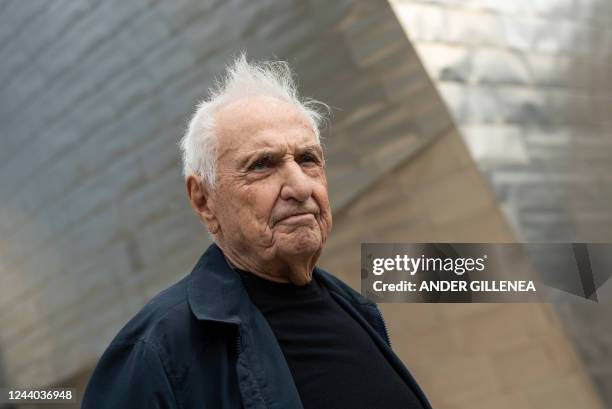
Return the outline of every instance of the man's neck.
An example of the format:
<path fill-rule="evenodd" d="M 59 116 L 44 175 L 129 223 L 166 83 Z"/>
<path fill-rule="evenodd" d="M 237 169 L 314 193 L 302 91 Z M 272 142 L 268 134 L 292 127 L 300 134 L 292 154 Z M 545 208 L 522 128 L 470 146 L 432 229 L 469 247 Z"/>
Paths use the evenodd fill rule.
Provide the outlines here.
<path fill-rule="evenodd" d="M 229 266 L 234 270 L 240 270 L 245 271 L 267 280 L 280 283 L 292 283 L 298 285 L 304 285 L 310 282 L 312 278 L 312 269 L 305 268 L 301 268 L 296 271 L 292 271 L 288 266 L 284 275 L 280 271 L 276 274 L 271 274 L 261 269 L 254 268 L 250 268 L 247 264 L 242 262 L 238 257 L 233 257 L 233 255 L 218 244 L 222 251 L 222 252 Z"/>

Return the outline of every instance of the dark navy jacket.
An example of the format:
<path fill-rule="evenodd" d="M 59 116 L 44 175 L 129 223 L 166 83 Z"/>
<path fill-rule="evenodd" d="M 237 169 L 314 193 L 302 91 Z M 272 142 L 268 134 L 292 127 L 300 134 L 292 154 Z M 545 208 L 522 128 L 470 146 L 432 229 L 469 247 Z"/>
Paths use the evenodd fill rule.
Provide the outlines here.
<path fill-rule="evenodd" d="M 205 252 L 189 275 L 151 300 L 119 333 L 102 356 L 88 384 L 82 405 L 84 409 L 104 408 L 121 409 L 190 408 L 303 409 L 291 374 L 278 343 L 266 320 L 251 302 L 238 275 L 227 263 L 219 247 L 213 244 Z M 391 349 L 382 317 L 376 305 L 366 300 L 336 277 L 316 267 L 312 274 L 328 288 L 334 299 L 354 317 L 370 335 L 402 379 L 410 386 L 425 408 L 431 408 L 425 396 L 411 375 Z"/>

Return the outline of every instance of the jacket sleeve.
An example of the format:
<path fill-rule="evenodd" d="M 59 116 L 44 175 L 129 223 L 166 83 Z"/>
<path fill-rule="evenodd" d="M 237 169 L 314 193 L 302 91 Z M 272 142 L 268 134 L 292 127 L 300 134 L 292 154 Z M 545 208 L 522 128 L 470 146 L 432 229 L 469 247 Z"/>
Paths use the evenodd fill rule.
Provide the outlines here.
<path fill-rule="evenodd" d="M 131 344 L 111 344 L 100 360 L 89 382 L 84 395 L 81 408 L 86 409 L 128 409 L 150 408 L 155 409 L 174 409 L 178 408 L 168 372 L 157 351 L 150 343 L 141 340 Z"/>

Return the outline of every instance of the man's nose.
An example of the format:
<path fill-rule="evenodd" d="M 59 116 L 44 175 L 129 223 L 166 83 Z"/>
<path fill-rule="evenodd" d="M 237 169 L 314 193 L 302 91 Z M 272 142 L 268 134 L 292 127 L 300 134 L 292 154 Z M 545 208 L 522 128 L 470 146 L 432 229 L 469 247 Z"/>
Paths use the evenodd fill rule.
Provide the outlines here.
<path fill-rule="evenodd" d="M 288 161 L 283 168 L 283 173 L 282 171 L 283 179 L 280 195 L 283 200 L 288 200 L 293 199 L 299 202 L 304 202 L 312 195 L 312 181 L 309 176 L 305 174 L 301 166 L 294 161 Z"/>

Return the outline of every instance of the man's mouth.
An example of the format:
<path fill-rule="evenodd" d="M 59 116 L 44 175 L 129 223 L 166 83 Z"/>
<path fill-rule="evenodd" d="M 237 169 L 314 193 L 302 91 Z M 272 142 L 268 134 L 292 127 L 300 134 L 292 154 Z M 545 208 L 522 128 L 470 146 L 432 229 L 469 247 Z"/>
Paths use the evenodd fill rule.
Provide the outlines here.
<path fill-rule="evenodd" d="M 287 224 L 301 224 L 308 223 L 314 219 L 314 215 L 311 213 L 299 213 L 297 214 L 291 215 L 282 219 L 278 220 L 275 224 L 280 224 L 278 223 Z"/>

